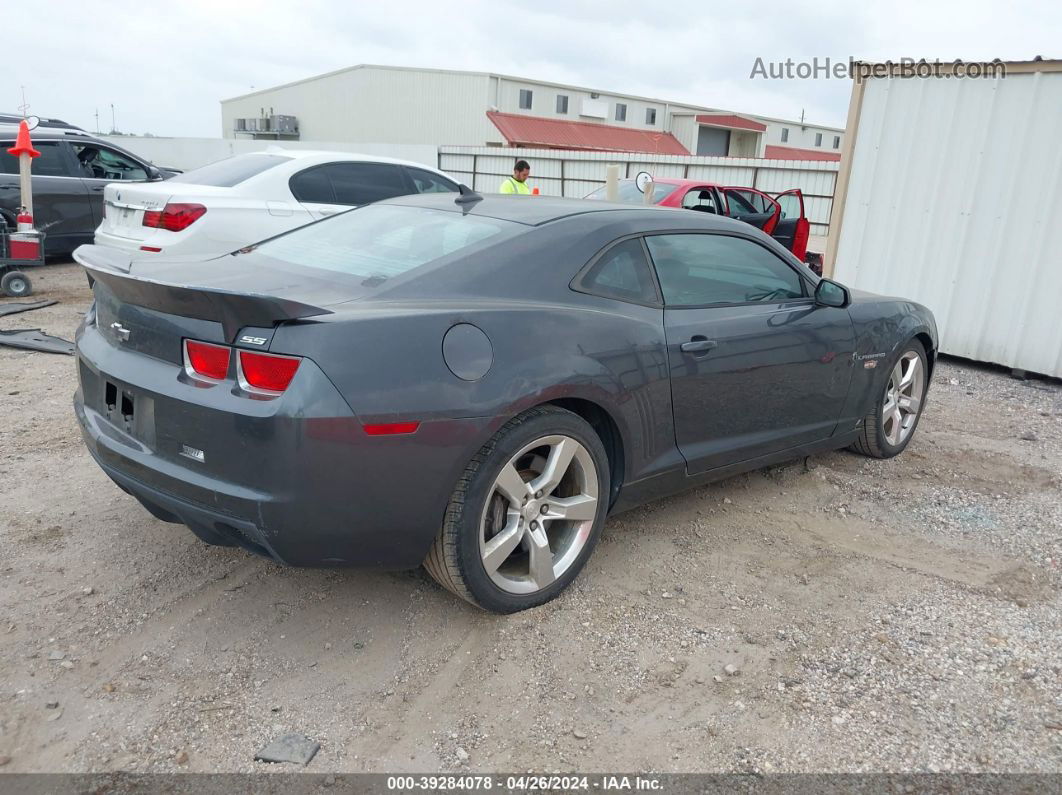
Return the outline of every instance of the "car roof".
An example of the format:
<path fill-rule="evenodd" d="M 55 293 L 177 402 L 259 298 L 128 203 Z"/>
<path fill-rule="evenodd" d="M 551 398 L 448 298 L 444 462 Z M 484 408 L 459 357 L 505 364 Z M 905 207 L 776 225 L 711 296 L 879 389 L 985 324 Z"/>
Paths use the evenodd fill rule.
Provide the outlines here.
<path fill-rule="evenodd" d="M 635 205 L 594 200 L 540 196 L 489 194 L 473 194 L 482 197 L 459 205 L 453 193 L 427 193 L 393 198 L 377 203 L 417 207 L 476 215 L 514 222 L 526 225 L 537 226 L 573 216 L 594 213 L 622 214 L 625 219 L 636 220 L 636 214 L 659 219 L 659 213 L 670 214 L 677 212 L 674 208 Z"/>
<path fill-rule="evenodd" d="M 322 163 L 340 161 L 382 163 L 401 165 L 428 170 L 436 173 L 445 174 L 437 168 L 420 162 L 362 153 L 322 150 L 289 149 L 282 146 L 271 145 L 264 149 L 259 151 L 239 153 L 235 156 L 254 155 L 279 155 L 289 158 L 298 163 L 300 169 L 312 164 L 316 161 Z"/>
<path fill-rule="evenodd" d="M 684 178 L 670 178 L 662 177 L 653 179 L 653 183 L 660 184 L 686 187 L 695 186 L 702 186 L 723 187 L 723 184 L 709 180 L 699 180 Z M 619 182 L 634 182 L 634 179 L 623 179 Z"/>
<path fill-rule="evenodd" d="M 39 127 L 31 131 L 31 139 L 76 139 L 85 138 L 98 141 L 91 133 L 75 128 L 43 127 Z M 0 123 L 0 135 L 13 136 L 17 134 L 19 126 L 15 124 Z"/>

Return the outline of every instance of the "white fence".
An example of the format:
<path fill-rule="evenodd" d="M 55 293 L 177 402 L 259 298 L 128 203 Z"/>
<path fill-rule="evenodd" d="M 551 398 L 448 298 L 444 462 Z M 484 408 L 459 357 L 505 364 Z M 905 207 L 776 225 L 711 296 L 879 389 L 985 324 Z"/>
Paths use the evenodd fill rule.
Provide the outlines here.
<path fill-rule="evenodd" d="M 481 192 L 496 192 L 504 179 L 511 175 L 514 161 L 519 158 L 528 159 L 532 168 L 530 182 L 544 195 L 582 197 L 604 185 L 606 165 L 620 164 L 621 177 L 632 177 L 642 170 L 659 178 L 684 178 L 704 180 L 724 185 L 752 187 L 772 195 L 797 187 L 803 192 L 812 235 L 827 235 L 839 163 L 830 161 L 791 161 L 721 157 L 635 154 L 546 149 L 526 149 L 487 147 L 439 146 L 437 167 Z"/>
<path fill-rule="evenodd" d="M 126 136 L 101 136 L 117 145 L 158 165 L 186 171 L 235 155 L 250 152 L 263 151 L 272 146 L 296 150 L 320 150 L 356 153 L 402 159 L 437 167 L 438 149 L 435 145 L 408 144 L 282 141 L 239 139 L 185 138 Z"/>

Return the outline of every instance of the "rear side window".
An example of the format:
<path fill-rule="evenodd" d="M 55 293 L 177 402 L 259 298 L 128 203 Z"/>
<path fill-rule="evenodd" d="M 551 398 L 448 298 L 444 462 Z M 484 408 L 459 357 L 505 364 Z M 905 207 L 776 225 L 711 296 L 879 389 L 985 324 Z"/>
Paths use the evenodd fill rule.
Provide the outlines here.
<path fill-rule="evenodd" d="M 257 249 L 264 255 L 293 265 L 328 270 L 361 278 L 366 287 L 378 286 L 388 279 L 523 227 L 512 222 L 453 212 L 389 205 L 373 205 L 338 215 L 296 230 L 261 244 Z"/>
<path fill-rule="evenodd" d="M 715 193 L 712 189 L 700 188 L 696 188 L 689 191 L 683 196 L 682 203 L 682 208 L 691 209 L 714 214 L 718 214 L 719 210 L 716 204 L 715 197 Z"/>
<path fill-rule="evenodd" d="M 726 196 L 729 207 L 729 214 L 732 216 L 740 214 L 758 214 L 760 211 L 744 198 L 737 191 L 726 191 Z"/>
<path fill-rule="evenodd" d="M 234 187 L 250 178 L 288 161 L 290 157 L 279 155 L 254 153 L 232 157 L 171 177 L 168 182 L 186 183 L 219 187 Z"/>
<path fill-rule="evenodd" d="M 289 179 L 289 187 L 294 197 L 301 202 L 330 204 L 335 203 L 335 195 L 325 166 L 318 166 L 298 173 Z"/>
<path fill-rule="evenodd" d="M 804 297 L 803 283 L 796 271 L 780 258 L 764 247 L 744 238 L 711 234 L 665 234 L 648 236 L 646 240 L 654 264 L 666 305 L 670 307 L 695 307 L 707 305 L 781 301 Z"/>
<path fill-rule="evenodd" d="M 68 170 L 58 141 L 37 141 L 32 144 L 42 154 L 32 160 L 32 176 L 72 176 Z M 8 154 L 7 149 L 14 147 L 14 140 L 7 140 L 0 143 L 0 173 L 9 174 L 19 174 L 19 158 Z"/>
<path fill-rule="evenodd" d="M 455 192 L 458 190 L 458 186 L 451 181 L 431 172 L 425 170 L 413 168 L 407 168 L 406 170 L 413 182 L 415 188 L 418 193 Z"/>
<path fill-rule="evenodd" d="M 332 182 L 336 203 L 348 205 L 361 205 L 411 193 L 412 187 L 406 181 L 399 166 L 380 163 L 359 163 L 352 162 L 332 164 L 326 167 Z"/>
<path fill-rule="evenodd" d="M 0 140 L 0 174 L 18 174 L 18 158 L 7 153 L 7 149 L 14 147 L 14 140 Z M 37 145 L 38 151 L 41 146 Z"/>
<path fill-rule="evenodd" d="M 641 240 L 636 238 L 618 243 L 606 251 L 576 282 L 577 289 L 604 297 L 642 304 L 658 304 L 658 299 Z"/>
<path fill-rule="evenodd" d="M 750 204 L 758 213 L 772 212 L 773 208 L 769 204 L 769 200 L 763 195 L 753 191 L 743 190 L 728 191 L 728 195 L 736 195 L 740 197 Z"/>

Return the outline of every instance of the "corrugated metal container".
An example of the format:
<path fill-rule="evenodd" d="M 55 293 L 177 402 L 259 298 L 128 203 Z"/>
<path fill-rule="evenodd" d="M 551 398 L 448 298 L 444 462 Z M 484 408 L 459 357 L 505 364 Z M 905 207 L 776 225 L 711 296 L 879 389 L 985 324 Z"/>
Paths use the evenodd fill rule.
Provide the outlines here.
<path fill-rule="evenodd" d="M 1008 63 L 1005 78 L 878 78 L 855 84 L 848 122 L 849 137 L 841 172 L 826 265 L 840 282 L 860 289 L 907 297 L 929 306 L 939 323 L 942 352 L 1032 372 L 1062 377 L 1062 127 L 1062 61 Z"/>

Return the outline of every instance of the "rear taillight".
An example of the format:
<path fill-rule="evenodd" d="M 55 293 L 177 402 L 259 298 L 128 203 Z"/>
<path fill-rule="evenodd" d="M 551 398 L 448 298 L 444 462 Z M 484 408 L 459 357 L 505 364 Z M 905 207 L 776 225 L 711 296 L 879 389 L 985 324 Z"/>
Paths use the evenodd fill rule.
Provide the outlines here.
<path fill-rule="evenodd" d="M 294 357 L 244 351 L 238 351 L 239 360 L 239 372 L 242 385 L 253 389 L 276 393 L 283 392 L 289 385 L 298 370 L 301 359 Z"/>
<path fill-rule="evenodd" d="M 174 232 L 178 232 L 184 230 L 207 212 L 207 208 L 201 204 L 191 203 L 168 203 L 162 211 L 155 210 L 145 211 L 143 218 L 142 225 L 146 227 L 159 228 Z"/>
<path fill-rule="evenodd" d="M 230 355 L 230 348 L 222 346 L 191 340 L 185 340 L 185 362 L 186 368 L 190 373 L 217 381 L 224 380 L 228 375 Z"/>

